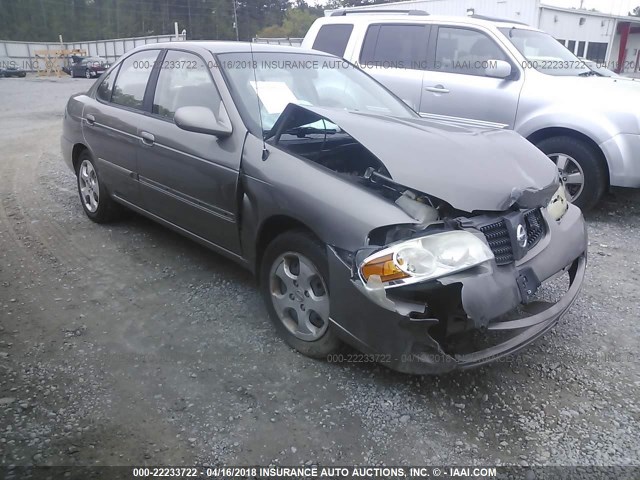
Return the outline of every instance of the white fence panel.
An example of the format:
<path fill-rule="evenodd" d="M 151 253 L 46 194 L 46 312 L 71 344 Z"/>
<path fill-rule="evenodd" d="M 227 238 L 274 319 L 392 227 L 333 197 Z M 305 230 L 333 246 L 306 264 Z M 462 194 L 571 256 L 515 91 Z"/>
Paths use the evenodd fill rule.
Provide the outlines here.
<path fill-rule="evenodd" d="M 31 71 L 38 69 L 38 58 L 34 52 L 38 50 L 56 50 L 65 49 L 69 50 L 78 49 L 85 50 L 89 56 L 96 56 L 104 58 L 112 64 L 122 55 L 135 47 L 151 43 L 182 41 L 186 40 L 186 34 L 180 34 L 177 39 L 174 34 L 153 36 L 89 41 L 62 43 L 53 42 L 41 43 L 8 41 L 0 40 L 0 69 L 12 66 Z M 65 59 L 60 59 L 61 67 Z"/>

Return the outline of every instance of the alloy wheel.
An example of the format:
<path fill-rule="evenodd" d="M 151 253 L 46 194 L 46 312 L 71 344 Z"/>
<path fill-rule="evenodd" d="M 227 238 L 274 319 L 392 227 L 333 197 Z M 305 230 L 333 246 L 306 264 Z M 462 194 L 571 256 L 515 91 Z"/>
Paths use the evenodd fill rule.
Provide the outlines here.
<path fill-rule="evenodd" d="M 557 165 L 559 175 L 565 186 L 568 201 L 572 202 L 581 195 L 584 189 L 584 171 L 578 162 L 572 157 L 568 155 L 560 153 L 548 154 L 548 157 Z"/>
<path fill-rule="evenodd" d="M 329 310 L 330 304 L 328 291 L 325 282 L 316 266 L 306 257 L 296 252 L 286 252 L 278 257 L 272 264 L 269 279 L 272 304 L 277 315 L 287 329 L 297 338 L 307 341 L 313 341 L 319 339 L 327 330 L 329 323 Z"/>
<path fill-rule="evenodd" d="M 84 206 L 89 212 L 94 213 L 98 209 L 99 201 L 99 184 L 96 172 L 92 164 L 89 160 L 84 160 L 80 167 L 78 176 L 79 180 L 80 192 Z"/>

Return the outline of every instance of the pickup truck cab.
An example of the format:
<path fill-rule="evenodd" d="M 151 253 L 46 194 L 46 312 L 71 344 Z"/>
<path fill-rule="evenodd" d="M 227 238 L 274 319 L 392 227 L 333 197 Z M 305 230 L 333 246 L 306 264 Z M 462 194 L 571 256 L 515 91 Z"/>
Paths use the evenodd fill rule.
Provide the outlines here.
<path fill-rule="evenodd" d="M 302 46 L 338 55 L 362 68 L 401 98 L 424 117 L 467 127 L 513 129 L 529 140 L 555 162 L 571 201 L 584 209 L 592 208 L 601 198 L 609 186 L 640 187 L 640 85 L 598 75 L 548 34 L 517 22 L 473 16 L 469 17 L 432 16 L 416 10 L 401 13 L 379 10 L 347 10 L 343 9 L 315 21 L 304 38 Z"/>

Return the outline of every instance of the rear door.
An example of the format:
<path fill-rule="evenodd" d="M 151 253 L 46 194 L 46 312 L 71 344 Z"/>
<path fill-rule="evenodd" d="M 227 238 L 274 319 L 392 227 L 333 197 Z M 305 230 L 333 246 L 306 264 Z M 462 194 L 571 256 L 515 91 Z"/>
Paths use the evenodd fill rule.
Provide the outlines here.
<path fill-rule="evenodd" d="M 239 253 L 239 232 L 237 226 L 237 200 L 236 195 L 242 145 L 244 141 L 242 130 L 237 128 L 229 138 L 218 138 L 211 135 L 185 131 L 176 126 L 173 119 L 177 109 L 186 106 L 199 106 L 209 108 L 219 117 L 221 110 L 225 108 L 208 66 L 213 64 L 213 57 L 206 61 L 202 57 L 191 52 L 176 50 L 167 50 L 154 75 L 158 79 L 150 96 L 150 114 L 140 119 L 139 129 L 142 141 L 139 157 L 139 179 L 144 208 L 165 220 L 215 244 L 230 252 Z"/>
<path fill-rule="evenodd" d="M 431 26 L 422 24 L 400 23 L 381 24 L 370 24 L 365 35 L 359 59 L 359 67 L 378 80 L 404 101 L 411 107 L 417 110 L 420 106 L 422 94 L 423 73 L 427 63 L 427 43 Z"/>
<path fill-rule="evenodd" d="M 95 98 L 86 104 L 83 111 L 83 133 L 88 144 L 96 159 L 99 173 L 113 195 L 133 204 L 139 204 L 139 192 L 137 178 L 137 157 L 140 141 L 138 134 L 138 126 L 143 114 L 143 100 L 152 69 L 161 50 L 142 50 L 125 59 L 118 68 L 111 71 L 98 85 Z"/>
<path fill-rule="evenodd" d="M 424 72 L 422 99 L 419 111 L 424 116 L 470 126 L 508 127 L 513 128 L 520 94 L 524 79 L 523 72 L 500 45 L 488 33 L 469 27 L 439 25 L 432 28 L 429 45 L 429 69 Z M 505 79 L 489 78 L 484 71 L 493 60 L 503 60 L 509 62 L 512 68 L 512 77 Z"/>

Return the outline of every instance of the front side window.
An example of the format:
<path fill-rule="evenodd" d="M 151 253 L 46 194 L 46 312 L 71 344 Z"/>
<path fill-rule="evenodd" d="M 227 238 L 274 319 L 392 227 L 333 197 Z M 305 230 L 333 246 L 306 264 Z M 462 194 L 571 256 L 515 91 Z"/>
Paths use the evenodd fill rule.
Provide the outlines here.
<path fill-rule="evenodd" d="M 220 106 L 221 99 L 216 89 L 207 67 L 202 59 L 196 55 L 180 51 L 170 50 L 162 63 L 154 96 L 152 112 L 165 118 L 172 120 L 178 108 L 186 106 L 201 106 L 209 108 L 217 116 Z"/>
<path fill-rule="evenodd" d="M 110 102 L 112 93 L 113 86 L 113 82 L 117 74 L 118 69 L 117 67 L 109 73 L 101 82 L 97 89 L 96 94 L 98 99 L 106 102 Z"/>
<path fill-rule="evenodd" d="M 576 47 L 576 41 L 569 41 L 566 49 L 550 35 L 539 31 L 515 28 L 501 28 L 502 33 L 518 50 L 527 60 L 526 67 L 535 69 L 545 74 L 557 76 L 574 76 L 578 75 L 587 76 L 593 74 L 573 53 Z"/>
<path fill-rule="evenodd" d="M 321 51 L 341 57 L 343 56 L 353 28 L 353 25 L 349 24 L 333 24 L 331 25 L 325 25 L 320 28 L 317 35 L 312 48 Z"/>
<path fill-rule="evenodd" d="M 239 108 L 246 125 L 253 131 L 257 133 L 262 124 L 263 134 L 269 132 L 285 108 L 290 103 L 306 106 L 324 107 L 373 114 L 409 118 L 415 118 L 417 114 L 396 97 L 369 76 L 353 65 L 326 55 L 299 53 L 256 53 L 244 52 L 218 55 L 220 65 L 227 79 L 235 103 Z"/>
<path fill-rule="evenodd" d="M 137 109 L 142 109 L 145 92 L 148 81 L 159 52 L 159 50 L 145 50 L 132 55 L 125 60 L 120 66 L 119 73 L 116 79 L 111 99 L 112 103 Z"/>
<path fill-rule="evenodd" d="M 426 31 L 425 26 L 419 25 L 388 24 L 390 25 L 370 25 L 364 40 L 360 60 L 362 64 L 393 68 L 420 69 L 424 67 L 425 54 L 427 46 Z"/>
<path fill-rule="evenodd" d="M 466 75 L 485 76 L 486 69 L 491 66 L 491 61 L 499 60 L 508 61 L 507 57 L 494 41 L 485 34 L 475 30 L 459 28 L 441 27 L 438 30 L 435 59 L 435 70 Z"/>

